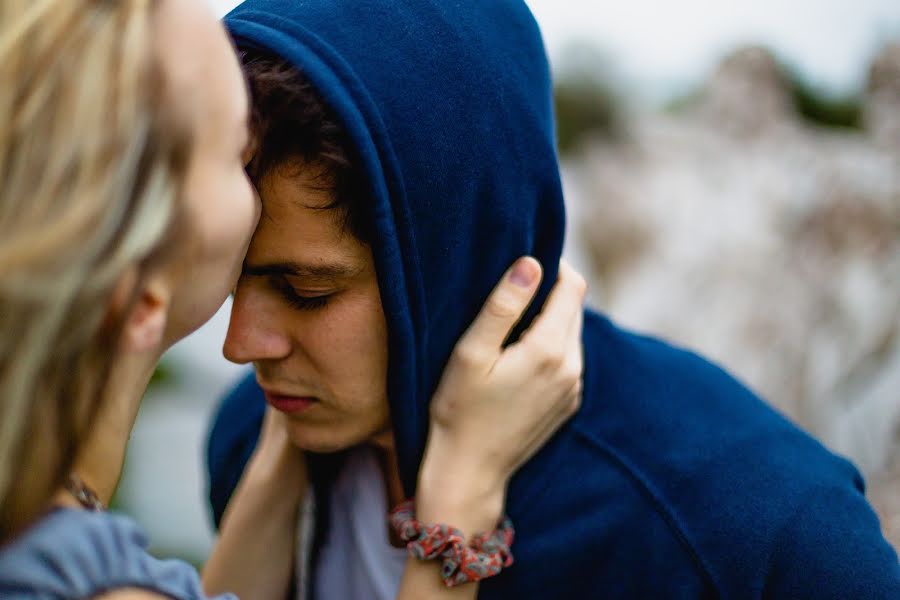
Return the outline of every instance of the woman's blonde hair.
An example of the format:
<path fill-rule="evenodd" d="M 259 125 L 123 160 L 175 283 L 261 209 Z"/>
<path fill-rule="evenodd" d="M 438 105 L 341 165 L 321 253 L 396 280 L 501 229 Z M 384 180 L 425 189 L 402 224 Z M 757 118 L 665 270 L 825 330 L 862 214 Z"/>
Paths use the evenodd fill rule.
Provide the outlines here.
<path fill-rule="evenodd" d="M 155 56 L 153 38 L 153 0 L 1 0 L 0 5 L 0 540 L 7 540 L 39 516 L 63 481 L 99 407 L 121 329 L 108 312 L 116 283 L 133 267 L 142 275 L 159 256 L 174 228 L 176 198 L 186 161 L 186 136 L 173 133 L 180 129 L 165 109 L 162 78 Z"/>

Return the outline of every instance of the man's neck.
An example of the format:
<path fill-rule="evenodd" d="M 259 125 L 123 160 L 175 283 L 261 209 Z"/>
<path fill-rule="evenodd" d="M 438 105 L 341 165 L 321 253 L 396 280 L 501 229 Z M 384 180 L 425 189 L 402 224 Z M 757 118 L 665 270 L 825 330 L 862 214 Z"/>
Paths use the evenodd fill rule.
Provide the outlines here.
<path fill-rule="evenodd" d="M 406 499 L 398 466 L 396 448 L 392 432 L 389 431 L 370 440 L 370 445 L 375 451 L 384 485 L 388 510 L 392 509 Z M 402 549 L 405 545 L 393 529 L 386 524 L 388 532 L 388 539 L 391 545 Z"/>
<path fill-rule="evenodd" d="M 390 510 L 406 499 L 398 466 L 396 449 L 392 431 L 387 431 L 373 438 L 369 443 L 376 452 L 382 477 L 384 482 L 388 506 Z"/>

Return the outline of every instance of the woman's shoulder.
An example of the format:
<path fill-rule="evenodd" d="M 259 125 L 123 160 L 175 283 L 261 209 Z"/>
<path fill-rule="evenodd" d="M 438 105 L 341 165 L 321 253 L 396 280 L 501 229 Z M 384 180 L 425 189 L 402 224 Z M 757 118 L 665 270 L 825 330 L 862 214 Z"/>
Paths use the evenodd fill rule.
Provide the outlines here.
<path fill-rule="evenodd" d="M 116 590 L 138 589 L 172 598 L 198 600 L 204 598 L 197 571 L 186 563 L 175 560 L 157 560 L 146 551 L 147 539 L 140 527 L 129 518 L 111 513 L 60 508 L 52 511 L 0 551 L 0 596 L 28 598 L 91 598 Z"/>

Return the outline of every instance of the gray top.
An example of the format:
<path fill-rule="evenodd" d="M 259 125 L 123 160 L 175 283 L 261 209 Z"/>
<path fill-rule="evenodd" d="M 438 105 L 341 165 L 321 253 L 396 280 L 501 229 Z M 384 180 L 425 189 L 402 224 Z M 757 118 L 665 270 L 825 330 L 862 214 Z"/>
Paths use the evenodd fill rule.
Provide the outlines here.
<path fill-rule="evenodd" d="M 8 545 L 0 549 L 0 596 L 3 600 L 88 599 L 113 589 L 140 588 L 179 600 L 209 600 L 203 592 L 197 571 L 187 563 L 177 560 L 158 560 L 146 552 L 147 538 L 137 524 L 129 518 L 105 512 L 93 512 L 77 509 L 59 508 L 50 513 Z M 234 595 L 217 596 L 217 600 L 235 600 Z"/>

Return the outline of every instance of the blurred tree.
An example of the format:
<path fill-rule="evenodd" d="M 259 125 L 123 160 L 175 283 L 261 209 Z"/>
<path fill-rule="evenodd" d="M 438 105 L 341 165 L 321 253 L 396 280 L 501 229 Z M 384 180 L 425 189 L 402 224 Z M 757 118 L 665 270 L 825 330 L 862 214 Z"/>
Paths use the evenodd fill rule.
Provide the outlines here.
<path fill-rule="evenodd" d="M 621 131 L 620 99 L 612 82 L 617 78 L 604 54 L 594 46 L 584 43 L 570 45 L 563 54 L 560 69 L 555 73 L 554 104 L 557 123 L 557 140 L 560 153 L 564 155 L 575 153 L 584 140 L 591 137 L 616 137 Z"/>
<path fill-rule="evenodd" d="M 838 97 L 827 93 L 809 83 L 803 76 L 794 71 L 788 71 L 791 92 L 794 106 L 800 116 L 809 122 L 818 126 L 860 129 L 862 125 L 862 101 L 858 95 Z"/>
<path fill-rule="evenodd" d="M 664 110 L 676 114 L 705 103 L 712 113 L 722 114 L 733 122 L 748 122 L 752 130 L 757 128 L 762 121 L 787 117 L 796 117 L 818 127 L 860 129 L 863 124 L 863 104 L 860 94 L 838 96 L 812 84 L 799 70 L 780 58 L 770 49 L 760 46 L 744 46 L 733 51 L 722 59 L 713 75 L 697 89 L 668 103 Z"/>
<path fill-rule="evenodd" d="M 166 360 L 162 360 L 158 364 L 152 375 L 148 385 L 148 389 L 154 388 L 160 385 L 168 385 L 174 382 L 176 378 L 175 369 Z"/>
<path fill-rule="evenodd" d="M 615 136 L 618 132 L 618 115 L 617 104 L 611 91 L 597 80 L 561 80 L 555 86 L 554 100 L 557 122 L 557 134 L 559 151 L 563 155 L 573 153 L 584 139 L 593 136 Z"/>

